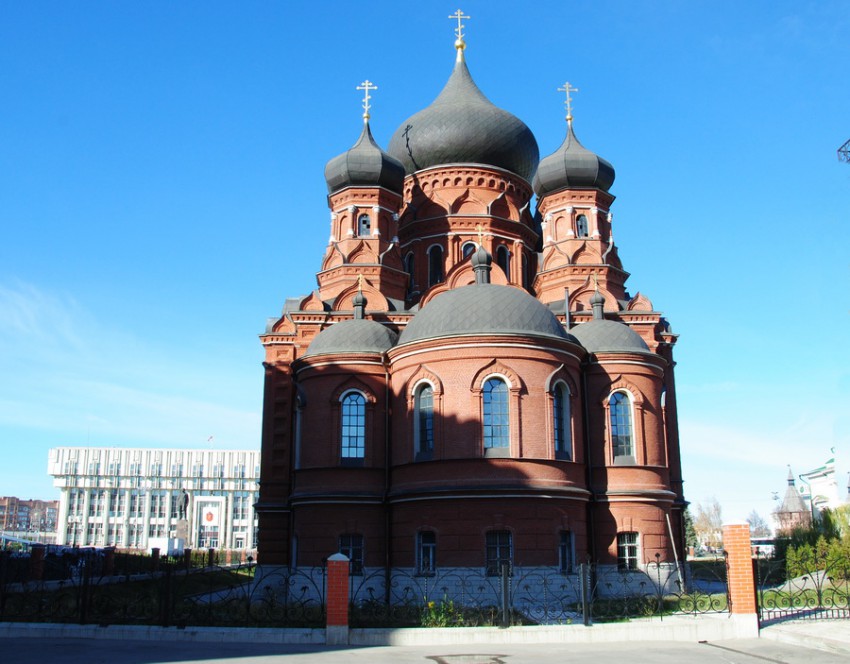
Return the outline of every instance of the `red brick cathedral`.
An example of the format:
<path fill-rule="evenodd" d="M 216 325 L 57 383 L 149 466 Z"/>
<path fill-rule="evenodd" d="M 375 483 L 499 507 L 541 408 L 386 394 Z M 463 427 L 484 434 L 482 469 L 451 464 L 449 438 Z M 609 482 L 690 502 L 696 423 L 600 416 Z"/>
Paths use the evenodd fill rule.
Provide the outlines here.
<path fill-rule="evenodd" d="M 265 569 L 317 565 L 339 550 L 351 558 L 354 572 L 367 568 L 427 574 L 449 567 L 475 567 L 494 574 L 504 565 L 553 567 L 569 573 L 576 560 L 633 569 L 681 557 L 683 500 L 672 351 L 677 338 L 646 296 L 627 292 L 625 271 L 612 233 L 613 166 L 580 144 L 568 109 L 565 140 L 542 160 L 533 133 L 519 118 L 493 105 L 472 80 L 459 35 L 456 61 L 446 84 L 432 104 L 400 123 L 385 152 L 374 140 L 368 122 L 371 83 L 365 81 L 364 127 L 353 147 L 329 161 L 325 169 L 331 233 L 312 294 L 287 300 L 283 313 L 261 337 L 266 359 L 259 525 L 259 561 Z"/>

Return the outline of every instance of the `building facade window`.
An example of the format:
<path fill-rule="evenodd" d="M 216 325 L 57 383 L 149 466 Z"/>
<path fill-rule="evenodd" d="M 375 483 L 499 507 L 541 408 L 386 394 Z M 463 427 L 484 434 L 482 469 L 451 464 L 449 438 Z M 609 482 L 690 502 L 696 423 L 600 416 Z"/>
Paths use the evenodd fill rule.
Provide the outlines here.
<path fill-rule="evenodd" d="M 555 455 L 555 459 L 570 459 L 572 446 L 571 427 L 570 393 L 565 383 L 560 382 L 555 385 L 553 396 L 553 424 Z"/>
<path fill-rule="evenodd" d="M 509 392 L 505 381 L 499 378 L 493 377 L 486 381 L 483 388 L 483 441 L 485 451 L 496 449 L 507 450 L 510 444 L 509 429 Z"/>
<path fill-rule="evenodd" d="M 496 254 L 496 260 L 497 264 L 502 270 L 509 282 L 510 280 L 510 271 L 509 252 L 508 248 L 501 244 L 497 249 Z"/>
<path fill-rule="evenodd" d="M 350 573 L 353 575 L 362 575 L 364 566 L 364 539 L 362 535 L 358 534 L 344 534 L 339 537 L 339 552 L 348 557 L 350 562 Z"/>
<path fill-rule="evenodd" d="M 639 551 L 638 533 L 634 532 L 624 532 L 617 535 L 617 557 L 618 569 L 623 570 L 638 570 Z"/>
<path fill-rule="evenodd" d="M 500 576 L 503 565 L 508 565 L 509 574 L 512 567 L 513 560 L 512 535 L 511 531 L 498 530 L 486 532 L 486 565 L 485 567 L 487 576 Z"/>
<path fill-rule="evenodd" d="M 588 237 L 588 223 L 587 218 L 584 214 L 580 214 L 576 219 L 576 233 L 577 237 Z"/>
<path fill-rule="evenodd" d="M 435 245 L 428 250 L 428 262 L 429 272 L 428 281 L 429 287 L 434 285 L 443 281 L 443 250 L 441 246 Z"/>
<path fill-rule="evenodd" d="M 421 531 L 417 533 L 417 543 L 416 550 L 417 554 L 416 569 L 418 575 L 433 576 L 436 571 L 436 534 L 432 531 Z"/>
<path fill-rule="evenodd" d="M 629 395 L 622 391 L 615 391 L 609 399 L 609 412 L 611 436 L 613 450 L 614 462 L 634 460 L 634 451 L 631 401 Z"/>
<path fill-rule="evenodd" d="M 522 278 L 522 286 L 527 290 L 531 290 L 531 282 L 532 280 L 529 268 L 529 263 L 527 255 L 523 252 L 521 260 Z"/>
<path fill-rule="evenodd" d="M 476 249 L 476 244 L 472 242 L 468 242 L 462 245 L 462 255 L 464 259 L 474 253 Z"/>
<path fill-rule="evenodd" d="M 358 224 L 357 235 L 360 237 L 368 237 L 371 233 L 371 225 L 370 218 L 368 214 L 361 214 L 358 219 Z"/>
<path fill-rule="evenodd" d="M 365 455 L 365 436 L 366 402 L 364 395 L 358 392 L 349 392 L 343 396 L 341 412 L 342 419 L 341 430 L 341 455 L 343 462 L 350 462 L 355 463 L 364 459 Z"/>
<path fill-rule="evenodd" d="M 433 459 L 434 437 L 433 387 L 429 384 L 425 383 L 416 388 L 414 400 L 414 413 L 415 421 L 414 430 L 415 458 L 418 461 Z"/>

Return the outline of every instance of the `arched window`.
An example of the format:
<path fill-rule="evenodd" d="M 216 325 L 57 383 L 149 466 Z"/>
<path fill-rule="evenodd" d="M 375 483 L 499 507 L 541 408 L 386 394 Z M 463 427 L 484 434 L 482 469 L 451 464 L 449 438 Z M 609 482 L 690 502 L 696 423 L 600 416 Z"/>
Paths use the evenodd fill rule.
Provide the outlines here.
<path fill-rule="evenodd" d="M 412 251 L 405 256 L 404 263 L 404 269 L 408 276 L 408 294 L 413 293 L 415 289 L 415 259 Z"/>
<path fill-rule="evenodd" d="M 363 237 L 369 236 L 371 234 L 370 225 L 370 217 L 366 214 L 361 214 L 358 219 L 358 236 Z"/>
<path fill-rule="evenodd" d="M 414 405 L 415 427 L 414 431 L 415 457 L 417 461 L 433 459 L 434 436 L 433 425 L 433 389 L 431 385 L 424 383 L 415 390 Z"/>
<path fill-rule="evenodd" d="M 365 438 L 366 400 L 364 395 L 358 392 L 349 392 L 342 398 L 341 407 L 341 457 L 344 462 L 361 461 L 365 456 Z"/>
<path fill-rule="evenodd" d="M 587 217 L 583 214 L 577 216 L 576 223 L 576 233 L 577 237 L 588 237 L 588 224 Z"/>
<path fill-rule="evenodd" d="M 502 270 L 509 281 L 510 281 L 509 251 L 504 245 L 500 245 L 497 249 L 496 254 L 496 261 L 498 265 Z"/>
<path fill-rule="evenodd" d="M 509 447 L 509 392 L 505 381 L 499 378 L 493 377 L 486 381 L 483 388 L 483 439 L 485 454 L 490 450 L 502 450 L 506 451 Z"/>
<path fill-rule="evenodd" d="M 472 242 L 466 242 L 462 247 L 462 252 L 463 258 L 465 258 L 472 254 L 476 249 L 476 245 Z"/>
<path fill-rule="evenodd" d="M 555 456 L 558 459 L 570 459 L 572 446 L 571 433 L 570 393 L 567 387 L 563 382 L 558 382 L 555 387 L 553 394 L 553 421 Z"/>
<path fill-rule="evenodd" d="M 634 459 L 633 428 L 632 424 L 631 403 L 628 393 L 621 391 L 615 391 L 609 399 L 609 413 L 612 445 L 615 464 L 618 459 L 623 460 Z"/>
<path fill-rule="evenodd" d="M 429 287 L 434 285 L 443 281 L 443 251 L 441 246 L 436 245 L 431 247 L 428 251 L 429 279 L 428 283 Z"/>

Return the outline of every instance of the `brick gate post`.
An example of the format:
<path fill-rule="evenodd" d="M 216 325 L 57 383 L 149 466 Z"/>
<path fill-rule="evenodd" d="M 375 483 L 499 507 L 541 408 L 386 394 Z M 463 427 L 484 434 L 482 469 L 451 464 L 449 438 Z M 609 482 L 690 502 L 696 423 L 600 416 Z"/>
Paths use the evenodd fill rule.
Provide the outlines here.
<path fill-rule="evenodd" d="M 722 526 L 723 545 L 727 555 L 727 562 L 728 566 L 727 579 L 730 603 L 730 612 L 734 614 L 757 614 L 755 581 L 753 570 L 749 523 L 731 523 Z"/>
<path fill-rule="evenodd" d="M 327 565 L 327 577 L 326 610 L 327 615 L 326 630 L 326 645 L 348 645 L 349 621 L 349 559 L 341 553 L 336 553 L 328 558 Z"/>

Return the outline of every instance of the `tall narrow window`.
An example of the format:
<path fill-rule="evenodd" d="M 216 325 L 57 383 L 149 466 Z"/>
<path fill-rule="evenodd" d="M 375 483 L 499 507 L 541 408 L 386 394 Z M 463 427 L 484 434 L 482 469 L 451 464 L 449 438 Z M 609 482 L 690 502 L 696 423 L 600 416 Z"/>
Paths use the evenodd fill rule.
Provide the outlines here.
<path fill-rule="evenodd" d="M 510 281 L 510 276 L 509 253 L 508 248 L 501 244 L 497 249 L 496 254 L 496 261 L 498 265 L 502 270 L 509 281 Z"/>
<path fill-rule="evenodd" d="M 553 397 L 553 421 L 555 452 L 556 459 L 571 459 L 571 426 L 570 403 L 570 394 L 567 386 L 563 383 L 557 383 L 554 390 Z"/>
<path fill-rule="evenodd" d="M 618 568 L 621 570 L 637 570 L 639 557 L 638 537 L 638 533 L 634 532 L 624 532 L 617 535 L 617 550 Z"/>
<path fill-rule="evenodd" d="M 360 392 L 348 392 L 342 400 L 342 418 L 341 455 L 343 462 L 362 460 L 365 456 L 365 439 L 366 399 Z"/>
<path fill-rule="evenodd" d="M 486 533 L 486 572 L 487 576 L 500 576 L 503 565 L 507 565 L 510 572 L 513 563 L 512 534 L 508 531 L 490 531 Z"/>
<path fill-rule="evenodd" d="M 359 534 L 344 534 L 339 537 L 339 552 L 348 557 L 350 562 L 350 571 L 352 575 L 363 575 L 364 549 L 363 536 Z"/>
<path fill-rule="evenodd" d="M 434 442 L 433 425 L 433 388 L 428 383 L 420 385 L 416 390 L 415 395 L 415 458 L 420 461 L 432 459 Z"/>
<path fill-rule="evenodd" d="M 559 571 L 563 574 L 568 574 L 573 572 L 573 550 L 572 533 L 569 531 L 561 531 L 559 534 L 558 551 Z"/>
<path fill-rule="evenodd" d="M 529 263 L 528 258 L 523 252 L 521 261 L 522 273 L 522 284 L 525 289 L 530 290 L 531 288 L 531 276 L 529 270 Z"/>
<path fill-rule="evenodd" d="M 465 258 L 472 254 L 476 249 L 476 245 L 472 242 L 466 242 L 462 247 L 462 252 L 463 258 Z"/>
<path fill-rule="evenodd" d="M 358 219 L 358 231 L 357 233 L 359 237 L 366 237 L 371 234 L 370 225 L 370 217 L 366 214 L 361 214 Z"/>
<path fill-rule="evenodd" d="M 587 218 L 583 213 L 576 218 L 576 233 L 577 237 L 588 237 L 588 223 Z"/>
<path fill-rule="evenodd" d="M 436 245 L 431 247 L 428 251 L 429 279 L 429 287 L 434 285 L 443 281 L 443 251 L 441 246 Z"/>
<path fill-rule="evenodd" d="M 631 404 L 629 397 L 625 392 L 617 391 L 612 394 L 609 400 L 611 438 L 613 446 L 613 453 L 616 464 L 617 459 L 625 461 L 629 459 L 634 460 L 633 431 L 632 427 Z"/>
<path fill-rule="evenodd" d="M 405 256 L 404 263 L 404 269 L 408 276 L 408 294 L 415 292 L 415 261 L 414 254 L 411 252 Z"/>
<path fill-rule="evenodd" d="M 483 439 L 485 451 L 491 449 L 509 449 L 509 424 L 508 389 L 506 383 L 501 378 L 490 378 L 484 383 L 483 394 Z"/>
<path fill-rule="evenodd" d="M 432 531 L 421 531 L 417 533 L 417 574 L 421 575 L 430 576 L 434 575 L 436 571 L 436 534 Z"/>

